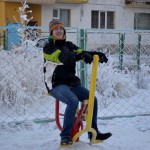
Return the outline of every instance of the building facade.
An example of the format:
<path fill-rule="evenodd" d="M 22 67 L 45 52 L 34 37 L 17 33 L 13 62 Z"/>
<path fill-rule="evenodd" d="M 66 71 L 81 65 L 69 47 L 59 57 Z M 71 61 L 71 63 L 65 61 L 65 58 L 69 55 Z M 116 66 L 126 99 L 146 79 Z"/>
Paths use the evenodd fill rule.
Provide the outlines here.
<path fill-rule="evenodd" d="M 150 0 L 94 0 L 27 0 L 28 3 L 32 12 L 31 14 L 28 14 L 29 19 L 32 15 L 33 17 L 29 25 L 44 26 L 48 26 L 50 20 L 55 19 L 59 19 L 63 22 L 66 27 L 92 28 L 99 29 L 131 29 L 150 30 Z M 21 7 L 21 1 L 24 2 L 24 0 L 0 0 L 0 17 L 1 23 L 0 21 L 0 26 L 5 26 L 9 23 L 17 22 L 15 20 L 20 21 L 18 10 L 19 7 Z"/>
<path fill-rule="evenodd" d="M 129 1 L 123 0 L 89 0 L 85 3 L 61 3 L 59 2 L 54 4 L 48 5 L 46 4 L 42 4 L 42 26 L 47 26 L 49 22 L 52 18 L 60 19 L 65 25 L 66 26 L 73 27 L 86 28 L 107 29 L 135 29 L 146 30 L 150 30 L 150 3 L 148 3 L 148 0 L 127 0 Z"/>

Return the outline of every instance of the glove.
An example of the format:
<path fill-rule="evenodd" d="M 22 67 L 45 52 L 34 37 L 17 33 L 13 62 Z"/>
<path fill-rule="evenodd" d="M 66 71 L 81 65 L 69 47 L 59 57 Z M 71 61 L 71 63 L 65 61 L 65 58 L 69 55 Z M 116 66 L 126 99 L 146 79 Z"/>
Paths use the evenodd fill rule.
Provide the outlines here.
<path fill-rule="evenodd" d="M 89 63 L 90 65 L 93 60 L 93 56 L 91 54 L 84 52 L 83 53 L 79 53 L 76 58 L 76 60 L 82 60 L 86 63 L 88 64 Z"/>
<path fill-rule="evenodd" d="M 91 54 L 87 53 L 83 53 L 83 61 L 88 64 L 89 63 L 90 65 L 93 60 L 93 56 Z"/>
<path fill-rule="evenodd" d="M 105 62 L 106 64 L 108 60 L 108 59 L 104 53 L 100 52 L 95 52 L 96 55 L 98 55 L 100 60 L 98 61 L 101 63 Z"/>

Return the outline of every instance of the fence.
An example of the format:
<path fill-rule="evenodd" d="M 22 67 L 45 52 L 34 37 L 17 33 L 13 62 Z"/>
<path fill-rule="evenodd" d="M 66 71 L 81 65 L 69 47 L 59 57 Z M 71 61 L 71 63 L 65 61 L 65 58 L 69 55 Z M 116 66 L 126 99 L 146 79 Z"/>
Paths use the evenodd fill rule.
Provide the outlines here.
<path fill-rule="evenodd" d="M 122 116 L 143 115 L 149 115 L 150 113 L 149 93 L 150 89 L 150 31 L 131 31 L 101 30 L 90 30 L 92 29 L 80 30 L 77 28 L 67 28 L 67 39 L 87 50 L 98 51 L 105 52 L 110 61 L 106 64 L 100 64 L 97 81 L 97 90 L 96 95 L 98 99 L 98 117 Z M 35 27 L 36 34 L 31 38 L 28 36 L 20 37 L 24 38 L 24 42 L 18 43 L 14 45 L 8 50 L 4 50 L 8 40 L 3 38 L 8 38 L 8 27 L 0 27 L 1 38 L 0 63 L 0 122 L 20 121 L 29 120 L 35 120 L 33 121 L 54 119 L 55 105 L 55 100 L 51 97 L 45 96 L 46 90 L 43 79 L 43 65 L 42 46 L 47 39 L 48 33 L 48 29 L 43 27 Z M 77 75 L 81 77 L 83 84 L 88 87 L 91 70 L 91 65 L 84 65 L 81 63 L 77 63 Z M 61 110 L 63 113 L 65 105 L 61 104 Z M 29 32 L 28 28 L 23 28 L 23 31 Z M 26 34 L 24 35 L 33 35 L 32 31 L 31 34 Z M 2 30 L 6 35 L 2 35 Z"/>
<path fill-rule="evenodd" d="M 100 116 L 128 116 L 145 114 L 149 114 L 149 106 L 150 106 L 149 102 L 148 93 L 150 85 L 149 82 L 150 76 L 150 32 L 138 31 L 119 31 L 109 30 L 105 31 L 91 30 L 86 31 L 87 36 L 86 47 L 87 50 L 93 49 L 104 52 L 109 56 L 109 63 L 106 65 L 100 65 L 99 76 L 97 83 L 97 91 L 100 95 L 99 106 L 99 112 Z"/>

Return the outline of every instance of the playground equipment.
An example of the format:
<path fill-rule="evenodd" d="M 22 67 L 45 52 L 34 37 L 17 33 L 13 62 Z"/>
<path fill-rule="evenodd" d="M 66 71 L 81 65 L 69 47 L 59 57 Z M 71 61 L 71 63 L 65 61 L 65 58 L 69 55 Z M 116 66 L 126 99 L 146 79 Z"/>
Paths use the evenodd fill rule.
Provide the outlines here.
<path fill-rule="evenodd" d="M 72 132 L 72 141 L 74 142 L 78 142 L 81 135 L 86 132 L 92 132 L 93 135 L 91 140 L 90 141 L 91 144 L 97 143 L 102 141 L 98 140 L 100 141 L 95 140 L 97 135 L 95 129 L 94 129 L 91 127 L 92 123 L 93 112 L 94 102 L 94 98 L 96 86 L 96 81 L 98 69 L 99 60 L 99 56 L 98 55 L 94 55 L 94 58 L 92 66 L 92 72 L 91 77 L 89 99 L 84 101 L 82 104 L 80 109 L 78 110 L 75 118 L 73 127 Z M 60 116 L 61 116 L 65 115 L 59 112 L 59 102 L 60 101 L 56 100 L 56 104 L 55 115 L 57 127 L 61 132 L 62 128 L 60 121 Z M 86 123 L 86 125 L 84 129 L 83 121 L 87 122 Z"/>

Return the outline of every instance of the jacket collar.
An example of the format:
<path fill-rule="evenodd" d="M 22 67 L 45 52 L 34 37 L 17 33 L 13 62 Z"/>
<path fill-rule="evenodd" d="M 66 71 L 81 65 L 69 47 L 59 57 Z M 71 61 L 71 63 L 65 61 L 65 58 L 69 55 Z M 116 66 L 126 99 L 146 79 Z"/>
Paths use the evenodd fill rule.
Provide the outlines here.
<path fill-rule="evenodd" d="M 60 40 L 56 40 L 51 37 L 53 36 L 49 36 L 48 39 L 49 42 L 54 44 L 58 46 L 63 46 L 65 44 L 66 40 L 67 39 Z"/>

